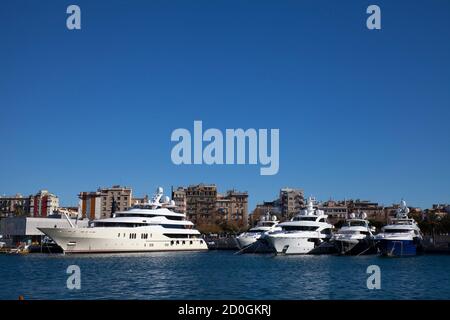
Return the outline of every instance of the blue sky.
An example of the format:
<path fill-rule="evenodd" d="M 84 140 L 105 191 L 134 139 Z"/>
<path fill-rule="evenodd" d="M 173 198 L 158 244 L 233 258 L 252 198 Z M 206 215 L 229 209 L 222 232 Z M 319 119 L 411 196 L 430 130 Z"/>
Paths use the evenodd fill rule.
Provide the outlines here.
<path fill-rule="evenodd" d="M 306 194 L 322 199 L 362 198 L 389 204 L 404 198 L 412 205 L 426 207 L 439 202 L 450 202 L 450 2 L 442 0 L 419 1 L 263 1 L 224 0 L 164 1 L 4 1 L 0 5 L 0 134 L 2 147 L 0 159 L 0 194 L 29 194 L 44 188 L 59 195 L 63 205 L 77 204 L 77 193 L 115 184 L 132 186 L 136 195 L 151 194 L 158 185 L 165 187 L 198 183 L 217 183 L 221 192 L 233 187 L 250 193 L 250 207 L 261 201 L 275 198 L 281 186 L 302 187 Z M 193 120 L 202 120 L 204 128 L 280 128 L 280 172 L 274 176 L 259 176 L 259 166 L 176 166 L 172 164 L 170 135 L 175 128 L 193 129 Z M 68 31 L 65 25 L 67 5 L 78 4 L 82 12 L 82 31 Z M 382 30 L 370 31 L 365 26 L 369 4 L 378 4 L 382 11 Z"/>

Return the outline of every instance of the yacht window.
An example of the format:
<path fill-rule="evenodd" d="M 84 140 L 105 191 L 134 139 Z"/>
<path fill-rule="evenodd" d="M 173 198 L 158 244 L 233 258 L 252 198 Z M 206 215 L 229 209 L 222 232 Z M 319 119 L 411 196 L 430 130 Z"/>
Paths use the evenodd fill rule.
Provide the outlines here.
<path fill-rule="evenodd" d="M 301 216 L 297 216 L 296 218 L 295 216 L 293 220 L 296 221 L 316 221 L 317 217 L 309 217 Z"/>
<path fill-rule="evenodd" d="M 183 246 L 185 243 L 185 241 L 182 241 Z"/>
<path fill-rule="evenodd" d="M 288 231 L 315 231 L 319 228 L 316 226 L 283 226 L 283 230 Z"/>
<path fill-rule="evenodd" d="M 185 226 L 183 225 L 179 225 L 165 224 L 160 225 L 164 228 L 168 228 L 181 229 L 185 229 Z"/>
<path fill-rule="evenodd" d="M 327 234 L 327 235 L 331 234 L 331 229 L 329 228 L 327 228 L 323 230 L 322 229 L 321 234 Z"/>
<path fill-rule="evenodd" d="M 174 241 L 172 239 L 171 244 L 172 245 L 174 245 Z"/>
<path fill-rule="evenodd" d="M 194 244 L 193 243 L 192 239 L 190 242 L 190 245 Z"/>
<path fill-rule="evenodd" d="M 139 223 L 129 223 L 111 222 L 96 222 L 95 225 L 95 227 L 115 227 L 130 228 L 142 226 L 144 226 L 147 224 Z"/>
<path fill-rule="evenodd" d="M 190 235 L 182 234 L 162 234 L 165 236 L 171 238 L 188 238 L 189 236 Z"/>
<path fill-rule="evenodd" d="M 386 229 L 385 232 L 388 233 L 408 233 L 412 230 L 404 229 Z"/>
<path fill-rule="evenodd" d="M 366 222 L 364 221 L 349 221 L 348 224 L 348 226 L 360 226 L 364 227 L 366 226 Z"/>
<path fill-rule="evenodd" d="M 172 220 L 179 221 L 183 220 L 183 217 L 181 216 L 166 216 L 167 219 Z"/>
<path fill-rule="evenodd" d="M 322 218 L 318 221 L 321 222 L 325 222 L 325 218 Z"/>

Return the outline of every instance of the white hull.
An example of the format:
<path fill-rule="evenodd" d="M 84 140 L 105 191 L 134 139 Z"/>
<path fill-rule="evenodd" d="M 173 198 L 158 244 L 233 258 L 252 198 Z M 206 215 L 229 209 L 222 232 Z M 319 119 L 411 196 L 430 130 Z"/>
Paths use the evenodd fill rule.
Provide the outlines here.
<path fill-rule="evenodd" d="M 191 251 L 208 250 L 207 246 L 204 240 L 200 238 L 171 238 L 167 237 L 153 228 L 145 228 L 47 228 L 39 229 L 51 238 L 63 249 L 65 253 L 98 253 L 131 252 L 170 251 Z M 145 239 L 141 239 L 141 234 L 148 234 L 152 236 Z M 135 238 L 130 239 L 129 234 L 136 234 Z"/>
<path fill-rule="evenodd" d="M 271 245 L 278 254 L 308 254 L 316 247 L 314 242 L 308 241 L 308 238 L 293 237 L 279 236 L 269 236 L 267 239 Z"/>
<path fill-rule="evenodd" d="M 260 237 L 243 236 L 235 238 L 238 245 L 239 249 L 241 249 L 249 246 L 256 242 L 259 238 Z"/>

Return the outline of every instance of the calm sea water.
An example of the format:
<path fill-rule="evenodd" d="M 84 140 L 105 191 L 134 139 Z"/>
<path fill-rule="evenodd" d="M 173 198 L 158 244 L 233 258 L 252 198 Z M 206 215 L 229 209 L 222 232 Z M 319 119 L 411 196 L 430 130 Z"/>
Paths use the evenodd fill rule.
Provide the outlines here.
<path fill-rule="evenodd" d="M 17 299 L 19 295 L 24 295 L 26 299 L 450 299 L 450 256 L 421 256 L 409 258 L 383 258 L 375 256 L 352 257 L 320 256 L 237 255 L 227 251 L 192 252 L 106 255 L 50 255 L 32 254 L 24 256 L 0 255 L 0 299 Z M 367 277 L 366 270 L 369 265 L 378 265 L 381 269 L 381 290 L 368 290 L 366 285 Z M 66 270 L 69 265 L 78 265 L 81 270 L 81 290 L 69 290 L 66 286 L 67 277 Z"/>

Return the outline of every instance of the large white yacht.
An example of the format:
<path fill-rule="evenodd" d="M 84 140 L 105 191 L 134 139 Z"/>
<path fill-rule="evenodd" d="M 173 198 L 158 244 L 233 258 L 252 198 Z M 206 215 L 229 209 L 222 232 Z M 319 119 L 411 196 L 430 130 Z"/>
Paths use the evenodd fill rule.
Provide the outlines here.
<path fill-rule="evenodd" d="M 409 210 L 404 200 L 402 200 L 400 205 L 396 212 L 396 217 L 390 221 L 391 223 L 383 227 L 381 231 L 375 238 L 377 247 L 381 255 L 390 256 L 414 256 L 422 250 L 422 243 L 423 237 L 419 227 L 414 219 L 408 218 Z"/>
<path fill-rule="evenodd" d="M 236 237 L 236 241 L 240 250 L 247 248 L 246 252 L 253 252 L 272 251 L 268 248 L 266 241 L 259 241 L 265 235 L 270 232 L 275 231 L 280 231 L 281 227 L 278 226 L 279 222 L 276 216 L 269 213 L 267 213 L 261 217 L 256 226 L 248 231 L 243 233 Z"/>
<path fill-rule="evenodd" d="M 184 214 L 176 213 L 171 210 L 176 206 L 168 197 L 163 197 L 163 188 L 158 188 L 155 196 L 146 204 L 135 205 L 126 211 L 116 212 L 112 218 L 96 220 L 88 227 L 79 228 L 70 223 L 72 228 L 40 228 L 41 231 L 51 238 L 62 248 L 65 253 L 103 253 L 126 252 L 167 251 L 207 250 L 207 246 L 199 231 L 194 228 L 194 224 L 186 219 Z"/>
<path fill-rule="evenodd" d="M 316 253 L 314 249 L 320 246 L 323 242 L 327 241 L 331 238 L 333 226 L 327 222 L 327 215 L 323 213 L 325 211 L 314 208 L 314 199 L 310 197 L 307 201 L 307 207 L 289 221 L 280 223 L 279 226 L 283 229 L 280 231 L 271 232 L 265 237 L 277 253 L 288 254 L 303 254 Z"/>
<path fill-rule="evenodd" d="M 332 237 L 330 242 L 334 245 L 338 253 L 342 255 L 355 255 L 372 254 L 376 253 L 376 249 L 374 239 L 375 228 L 370 226 L 366 213 L 362 212 L 358 214 L 358 219 L 354 213 L 350 214 L 349 219 L 346 220 L 343 225 Z"/>

